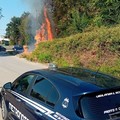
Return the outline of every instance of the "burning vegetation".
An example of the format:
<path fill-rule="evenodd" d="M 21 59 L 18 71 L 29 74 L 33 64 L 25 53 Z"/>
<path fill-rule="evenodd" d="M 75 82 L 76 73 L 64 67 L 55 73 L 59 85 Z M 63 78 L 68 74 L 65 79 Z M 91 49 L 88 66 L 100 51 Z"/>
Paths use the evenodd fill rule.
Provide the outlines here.
<path fill-rule="evenodd" d="M 47 8 L 48 7 L 44 6 L 44 21 L 41 26 L 40 29 L 36 31 L 35 41 L 36 40 L 35 46 L 36 46 L 41 42 L 49 40 L 51 40 L 49 41 L 53 40 L 53 36 L 52 27 L 49 17 Z"/>

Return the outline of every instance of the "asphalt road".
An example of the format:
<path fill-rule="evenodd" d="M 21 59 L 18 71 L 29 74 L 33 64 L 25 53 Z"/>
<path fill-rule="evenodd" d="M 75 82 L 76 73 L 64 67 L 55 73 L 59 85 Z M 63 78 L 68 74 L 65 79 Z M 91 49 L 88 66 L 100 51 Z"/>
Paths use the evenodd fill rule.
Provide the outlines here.
<path fill-rule="evenodd" d="M 0 53 L 0 87 L 5 83 L 10 81 L 11 82 L 15 80 L 18 76 L 27 71 L 36 69 L 40 69 L 47 68 L 47 65 L 40 64 L 38 63 L 34 63 L 26 60 L 22 58 L 20 58 L 17 56 L 12 56 L 5 54 L 7 53 L 1 52 Z M 2 120 L 1 113 L 1 109 L 0 112 L 0 120 Z"/>

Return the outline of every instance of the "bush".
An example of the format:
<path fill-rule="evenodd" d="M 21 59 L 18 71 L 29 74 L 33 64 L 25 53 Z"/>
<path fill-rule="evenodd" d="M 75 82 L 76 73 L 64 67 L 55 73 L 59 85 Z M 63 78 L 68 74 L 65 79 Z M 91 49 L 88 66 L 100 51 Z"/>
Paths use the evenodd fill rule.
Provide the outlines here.
<path fill-rule="evenodd" d="M 119 77 L 120 75 L 120 71 L 119 73 L 120 68 L 117 66 L 120 66 L 120 31 L 120 25 L 117 26 L 109 28 L 105 27 L 97 28 L 92 29 L 92 31 L 89 31 L 89 29 L 86 30 L 86 32 L 77 34 L 72 36 L 72 35 L 68 37 L 64 38 L 56 39 L 51 42 L 44 42 L 39 44 L 38 48 L 35 49 L 32 54 L 32 57 L 37 58 L 39 62 L 48 62 L 55 61 L 60 67 L 67 66 L 76 66 L 97 70 L 100 68 L 100 70 L 106 73 L 114 75 Z"/>
<path fill-rule="evenodd" d="M 43 62 L 48 63 L 52 61 L 52 55 L 51 55 L 48 53 L 42 53 L 38 55 L 38 60 L 39 62 Z"/>

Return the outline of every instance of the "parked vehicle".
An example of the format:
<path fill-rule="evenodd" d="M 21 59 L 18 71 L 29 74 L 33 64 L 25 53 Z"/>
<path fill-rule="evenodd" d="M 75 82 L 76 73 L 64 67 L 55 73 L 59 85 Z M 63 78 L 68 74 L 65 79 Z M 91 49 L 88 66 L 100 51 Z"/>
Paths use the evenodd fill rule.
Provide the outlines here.
<path fill-rule="evenodd" d="M 6 48 L 0 45 L 0 51 L 6 51 Z"/>
<path fill-rule="evenodd" d="M 23 47 L 19 45 L 14 45 L 13 50 L 17 53 L 22 53 L 23 51 Z"/>
<path fill-rule="evenodd" d="M 2 116 L 4 120 L 10 119 L 11 120 L 120 120 L 120 80 L 116 78 L 100 73 L 87 70 L 72 70 L 70 67 L 70 70 L 66 72 L 61 69 L 57 69 L 49 70 L 51 69 L 41 70 L 35 70 L 27 72 L 18 77 L 13 83 L 9 82 L 4 85 L 1 91 L 2 100 L 1 104 L 2 108 Z"/>

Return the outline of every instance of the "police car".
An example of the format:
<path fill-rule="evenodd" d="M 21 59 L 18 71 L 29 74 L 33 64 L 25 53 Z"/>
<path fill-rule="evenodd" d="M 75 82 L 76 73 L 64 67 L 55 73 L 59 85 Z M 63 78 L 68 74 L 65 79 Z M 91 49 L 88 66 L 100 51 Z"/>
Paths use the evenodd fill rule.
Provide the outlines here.
<path fill-rule="evenodd" d="M 1 102 L 2 116 L 4 120 L 120 120 L 120 81 L 116 78 L 100 73 L 87 70 L 75 69 L 70 68 L 68 71 L 67 69 L 61 70 L 52 70 L 48 69 L 42 70 L 35 70 L 27 72 L 18 77 L 13 83 L 9 82 L 4 85 L 1 91 Z"/>

